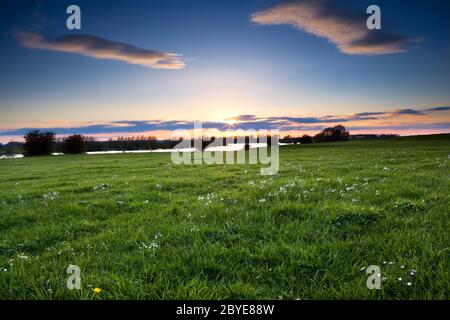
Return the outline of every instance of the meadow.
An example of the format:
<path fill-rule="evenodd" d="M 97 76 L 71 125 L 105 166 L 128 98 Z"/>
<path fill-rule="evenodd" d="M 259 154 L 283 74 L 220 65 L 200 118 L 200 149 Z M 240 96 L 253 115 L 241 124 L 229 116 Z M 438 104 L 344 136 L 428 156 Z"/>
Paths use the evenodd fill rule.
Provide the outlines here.
<path fill-rule="evenodd" d="M 60 156 L 0 160 L 0 299 L 449 299 L 449 242 L 450 139 L 449 135 L 326 144 L 284 146 L 280 148 L 280 172 L 273 176 L 260 176 L 260 165 L 173 165 L 169 153 Z M 366 268 L 371 265 L 380 265 L 383 280 L 381 290 L 368 290 Z M 72 264 L 81 268 L 81 290 L 67 290 L 67 267 Z"/>

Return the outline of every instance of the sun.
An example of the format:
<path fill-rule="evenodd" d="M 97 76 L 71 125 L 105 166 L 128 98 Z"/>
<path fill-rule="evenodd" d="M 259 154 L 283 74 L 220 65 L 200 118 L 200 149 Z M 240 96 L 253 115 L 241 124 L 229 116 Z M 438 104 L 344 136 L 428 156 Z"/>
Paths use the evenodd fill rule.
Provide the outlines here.
<path fill-rule="evenodd" d="M 225 122 L 225 123 L 228 128 L 234 128 L 236 123 L 237 123 L 237 121 L 233 119 L 227 119 L 223 121 Z"/>

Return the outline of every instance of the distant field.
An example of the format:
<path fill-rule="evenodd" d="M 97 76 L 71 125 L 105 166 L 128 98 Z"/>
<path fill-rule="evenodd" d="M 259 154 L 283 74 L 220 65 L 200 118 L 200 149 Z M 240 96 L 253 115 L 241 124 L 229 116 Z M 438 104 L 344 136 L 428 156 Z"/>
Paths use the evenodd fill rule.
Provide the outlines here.
<path fill-rule="evenodd" d="M 281 147 L 281 164 L 279 174 L 271 177 L 259 175 L 259 165 L 178 166 L 171 163 L 170 154 L 144 154 L 48 157 L 0 160 L 0 298 L 5 299 L 185 299 L 307 299 L 311 298 L 340 299 L 449 299 L 450 241 L 449 233 L 450 137 L 415 138 Z M 368 290 L 366 286 L 367 275 L 361 268 L 378 264 L 385 279 L 380 290 Z M 70 263 L 81 268 L 82 290 L 66 289 L 66 269 Z M 91 288 L 101 288 L 102 292 L 95 294 Z M 418 272 L 411 277 L 412 268 Z"/>

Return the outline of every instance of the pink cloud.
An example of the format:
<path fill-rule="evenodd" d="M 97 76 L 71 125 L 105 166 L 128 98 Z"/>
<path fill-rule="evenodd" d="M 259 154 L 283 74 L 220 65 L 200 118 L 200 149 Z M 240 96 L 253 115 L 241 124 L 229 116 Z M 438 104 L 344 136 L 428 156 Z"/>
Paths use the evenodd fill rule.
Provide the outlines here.
<path fill-rule="evenodd" d="M 299 1 L 285 3 L 275 6 L 267 10 L 252 14 L 251 21 L 261 25 L 273 25 L 284 24 L 291 25 L 303 31 L 325 39 L 336 45 L 342 53 L 360 55 L 374 55 L 398 53 L 406 51 L 413 44 L 420 41 L 422 39 L 386 33 L 382 31 L 372 31 L 367 29 L 366 24 L 366 20 L 367 16 L 336 7 L 331 8 L 330 2 L 322 0 L 297 0 Z"/>
<path fill-rule="evenodd" d="M 45 50 L 74 53 L 98 59 L 104 59 L 115 60 L 150 68 L 161 69 L 183 69 L 186 65 L 179 54 L 152 50 L 144 49 L 125 43 L 115 42 L 95 36 L 89 35 L 70 35 L 61 37 L 54 39 L 46 39 L 40 34 L 29 32 L 20 32 L 16 34 L 16 38 L 22 46 L 32 49 Z"/>

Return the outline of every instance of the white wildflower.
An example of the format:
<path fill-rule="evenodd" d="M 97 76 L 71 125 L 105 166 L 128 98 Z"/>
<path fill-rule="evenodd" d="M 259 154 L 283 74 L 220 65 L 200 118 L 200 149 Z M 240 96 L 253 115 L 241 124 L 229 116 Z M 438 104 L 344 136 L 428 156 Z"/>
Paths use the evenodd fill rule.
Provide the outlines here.
<path fill-rule="evenodd" d="M 104 184 L 95 185 L 92 189 L 92 191 L 103 191 L 110 187 L 110 185 L 108 184 L 102 183 Z"/>
<path fill-rule="evenodd" d="M 48 200 L 52 200 L 56 199 L 59 195 L 59 192 L 55 191 L 53 192 L 49 192 L 44 194 L 43 197 L 44 199 Z"/>
<path fill-rule="evenodd" d="M 150 248 L 154 250 L 158 249 L 159 248 L 159 244 L 155 242 L 151 242 L 153 243 L 150 243 Z"/>

